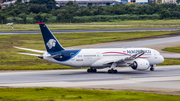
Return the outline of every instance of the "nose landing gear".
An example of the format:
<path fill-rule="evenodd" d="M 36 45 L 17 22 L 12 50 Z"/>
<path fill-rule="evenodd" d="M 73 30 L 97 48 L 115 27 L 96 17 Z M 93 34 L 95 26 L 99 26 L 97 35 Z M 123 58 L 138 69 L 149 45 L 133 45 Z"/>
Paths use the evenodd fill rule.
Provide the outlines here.
<path fill-rule="evenodd" d="M 150 71 L 154 71 L 155 70 L 154 67 L 156 66 L 152 65 L 151 66 Z"/>

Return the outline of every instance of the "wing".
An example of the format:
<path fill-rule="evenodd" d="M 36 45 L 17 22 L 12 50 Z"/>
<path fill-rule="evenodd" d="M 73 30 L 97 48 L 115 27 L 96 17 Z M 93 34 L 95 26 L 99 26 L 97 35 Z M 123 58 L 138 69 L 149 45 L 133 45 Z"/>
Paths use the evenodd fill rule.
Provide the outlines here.
<path fill-rule="evenodd" d="M 138 58 L 144 54 L 145 53 L 142 49 L 140 52 L 133 55 L 125 58 L 123 59 L 117 59 L 104 62 L 104 64 L 108 64 L 119 63 L 124 63 L 131 64 L 132 62 L 132 60 L 134 60 Z"/>
<path fill-rule="evenodd" d="M 126 62 L 134 60 L 138 58 L 144 54 L 145 53 L 142 49 L 140 52 L 133 55 L 129 57 L 127 57 L 124 59 L 122 59 L 116 62 Z"/>
<path fill-rule="evenodd" d="M 14 46 L 14 48 L 25 50 L 26 50 L 39 53 L 45 53 L 47 51 L 43 51 L 31 49 L 18 47 Z"/>

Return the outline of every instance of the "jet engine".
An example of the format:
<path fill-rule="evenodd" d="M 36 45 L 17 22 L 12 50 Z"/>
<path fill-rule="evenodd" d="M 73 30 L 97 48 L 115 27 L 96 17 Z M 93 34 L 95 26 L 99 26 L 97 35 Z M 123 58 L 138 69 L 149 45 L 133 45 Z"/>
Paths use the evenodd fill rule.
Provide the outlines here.
<path fill-rule="evenodd" d="M 148 60 L 144 59 L 138 59 L 134 61 L 133 62 L 130 66 L 132 67 L 132 69 L 141 71 L 146 70 L 148 69 L 150 65 Z"/>

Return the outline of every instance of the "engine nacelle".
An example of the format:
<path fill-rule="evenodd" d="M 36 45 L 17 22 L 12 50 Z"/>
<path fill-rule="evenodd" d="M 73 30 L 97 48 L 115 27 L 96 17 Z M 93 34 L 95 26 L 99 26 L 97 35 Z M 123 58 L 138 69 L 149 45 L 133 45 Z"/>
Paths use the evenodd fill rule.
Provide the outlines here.
<path fill-rule="evenodd" d="M 146 70 L 148 69 L 150 65 L 148 60 L 144 59 L 139 59 L 135 60 L 130 66 L 132 67 L 132 69 L 141 71 Z"/>

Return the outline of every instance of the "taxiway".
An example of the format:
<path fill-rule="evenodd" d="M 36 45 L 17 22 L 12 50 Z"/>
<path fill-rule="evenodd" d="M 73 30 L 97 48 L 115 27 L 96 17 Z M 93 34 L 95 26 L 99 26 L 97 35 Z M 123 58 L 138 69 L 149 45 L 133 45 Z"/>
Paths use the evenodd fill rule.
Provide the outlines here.
<path fill-rule="evenodd" d="M 171 31 L 180 30 L 180 28 L 138 28 L 134 29 L 99 29 L 85 30 L 52 30 L 52 33 L 67 33 L 82 32 L 124 32 L 139 31 Z M 15 34 L 33 34 L 42 33 L 39 31 L 2 31 L 4 32 L 0 32 L 0 35 Z"/>

